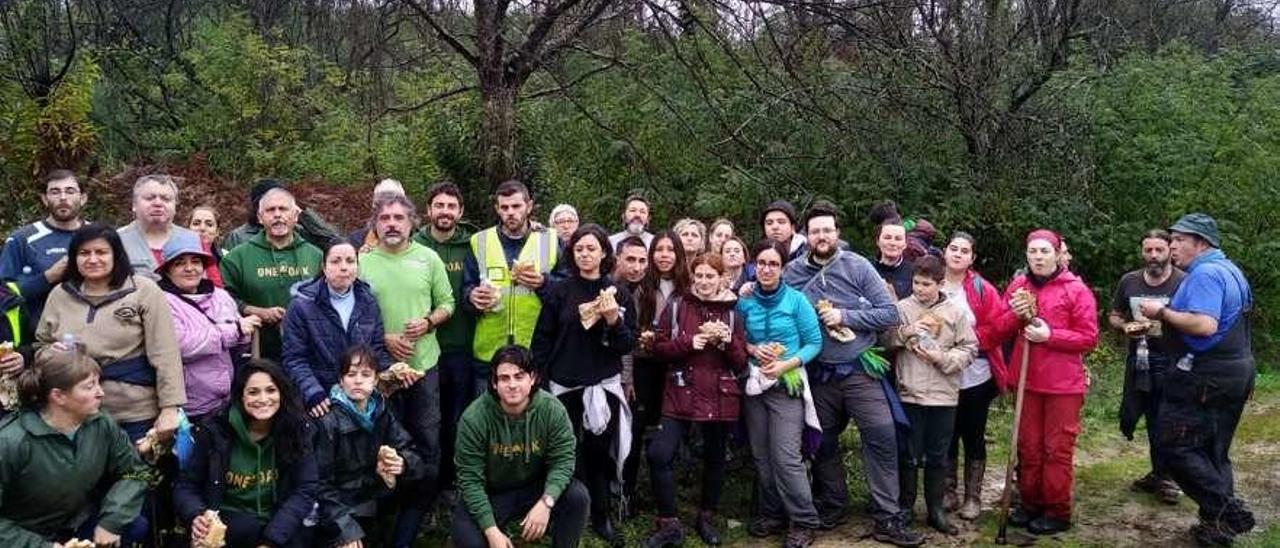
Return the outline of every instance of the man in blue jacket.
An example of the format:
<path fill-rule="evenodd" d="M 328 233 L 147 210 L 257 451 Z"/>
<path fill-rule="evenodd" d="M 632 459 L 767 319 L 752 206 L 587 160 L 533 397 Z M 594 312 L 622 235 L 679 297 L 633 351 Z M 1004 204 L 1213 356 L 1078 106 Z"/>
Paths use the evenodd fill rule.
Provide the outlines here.
<path fill-rule="evenodd" d="M 1243 501 L 1235 496 L 1229 450 L 1245 404 L 1252 391 L 1256 369 L 1252 353 L 1249 314 L 1253 305 L 1250 286 L 1240 269 L 1223 254 L 1216 221 L 1205 213 L 1186 214 L 1168 229 L 1172 234 L 1171 253 L 1174 264 L 1187 273 L 1168 305 L 1157 299 L 1144 300 L 1139 306 L 1144 317 L 1157 320 L 1176 333 L 1174 356 L 1182 356 L 1166 374 L 1157 429 L 1160 434 L 1158 451 L 1178 486 L 1199 505 L 1200 522 L 1190 531 L 1199 544 L 1207 546 L 1230 545 L 1235 537 L 1254 528 L 1255 518 Z"/>
<path fill-rule="evenodd" d="M 813 497 L 824 528 L 834 528 L 844 519 L 848 504 L 848 489 L 839 438 L 851 417 L 857 425 L 862 442 L 863 461 L 873 505 L 874 539 L 900 546 L 919 546 L 925 539 L 907 527 L 904 509 L 899 507 L 898 454 L 894 416 L 884 380 L 885 370 L 865 354 L 874 344 L 880 331 L 896 326 L 900 320 L 893 300 L 870 261 L 852 251 L 841 249 L 836 207 L 828 202 L 818 201 L 806 213 L 802 226 L 807 234 L 807 253 L 787 264 L 783 282 L 801 291 L 818 309 L 823 328 L 823 347 L 819 357 L 806 365 L 823 437 L 812 471 Z"/>
<path fill-rule="evenodd" d="M 51 289 L 63 280 L 67 264 L 66 255 L 72 234 L 85 223 L 80 214 L 87 200 L 74 173 L 68 170 L 59 169 L 49 172 L 44 178 L 45 186 L 41 201 L 47 212 L 46 218 L 24 226 L 12 233 L 5 242 L 0 259 L 0 280 L 15 282 L 25 302 L 27 316 L 34 322 L 39 319 L 46 299 Z"/>

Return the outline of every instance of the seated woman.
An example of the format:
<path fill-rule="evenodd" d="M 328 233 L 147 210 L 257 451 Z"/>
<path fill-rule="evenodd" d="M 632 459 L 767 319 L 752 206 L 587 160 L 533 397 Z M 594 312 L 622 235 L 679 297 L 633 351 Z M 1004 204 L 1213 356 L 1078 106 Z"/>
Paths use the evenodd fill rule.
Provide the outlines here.
<path fill-rule="evenodd" d="M 205 539 L 219 521 L 224 524 L 226 545 L 234 548 L 267 546 L 300 548 L 310 546 L 311 532 L 303 523 L 313 510 L 319 488 L 316 462 L 310 446 L 312 430 L 304 415 L 295 389 L 290 381 L 274 363 L 264 360 L 251 360 L 239 369 L 232 382 L 232 402 L 216 414 L 193 428 L 194 446 L 190 460 L 177 479 L 174 492 L 175 508 L 181 523 L 189 523 L 193 545 Z"/>
<path fill-rule="evenodd" d="M 135 453 L 123 431 L 106 413 L 99 413 L 103 397 L 98 365 L 81 348 L 63 349 L 59 343 L 57 351 L 43 352 L 34 367 L 23 371 L 18 379 L 22 409 L 0 421 L 0 545 L 7 547 L 42 548 L 74 538 L 91 541 L 98 545 L 130 544 L 145 539 L 147 526 L 139 516 L 144 501 L 146 466 Z M 97 488 L 106 486 L 105 495 Z"/>
<path fill-rule="evenodd" d="M 183 363 L 187 401 L 184 409 L 192 424 L 223 407 L 229 402 L 234 353 L 248 344 L 253 333 L 262 323 L 257 316 L 240 316 L 233 297 L 204 277 L 206 263 L 214 258 L 193 239 L 174 236 L 163 249 L 163 262 L 157 271 L 162 277 L 158 283 L 168 301 Z"/>
<path fill-rule="evenodd" d="M 388 409 L 386 400 L 377 390 L 378 376 L 372 351 L 368 347 L 358 346 L 348 350 L 342 357 L 338 383 L 329 391 L 332 410 L 318 421 L 313 445 L 320 477 L 320 535 L 326 545 L 355 548 L 361 546 L 381 545 L 373 534 L 379 530 L 375 522 L 393 508 L 379 500 L 393 493 L 398 479 L 417 480 L 423 470 L 421 458 L 411 446 L 411 438 Z"/>
<path fill-rule="evenodd" d="M 380 309 L 369 285 L 357 278 L 358 264 L 356 249 L 346 240 L 330 244 L 324 251 L 320 274 L 314 279 L 298 286 L 295 296 L 290 303 L 284 321 L 282 361 L 284 367 L 300 391 L 307 410 L 312 417 L 319 418 L 325 415 L 331 407 L 328 388 L 337 383 L 341 355 L 349 348 L 363 344 L 373 350 L 377 369 L 381 371 L 390 365 L 391 359 L 386 349 Z"/>

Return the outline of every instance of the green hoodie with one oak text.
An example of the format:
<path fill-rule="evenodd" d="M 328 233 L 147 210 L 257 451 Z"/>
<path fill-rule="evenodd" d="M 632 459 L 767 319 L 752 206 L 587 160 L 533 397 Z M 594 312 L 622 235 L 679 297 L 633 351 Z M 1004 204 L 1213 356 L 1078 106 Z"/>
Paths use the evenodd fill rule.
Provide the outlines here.
<path fill-rule="evenodd" d="M 545 390 L 534 390 L 528 407 L 520 417 L 510 417 L 492 393 L 486 393 L 475 400 L 464 412 L 458 427 L 455 458 L 458 490 L 468 511 L 482 531 L 496 524 L 488 493 L 505 492 L 541 483 L 545 494 L 557 499 L 568 485 L 574 472 L 576 439 L 566 410 L 559 400 Z"/>

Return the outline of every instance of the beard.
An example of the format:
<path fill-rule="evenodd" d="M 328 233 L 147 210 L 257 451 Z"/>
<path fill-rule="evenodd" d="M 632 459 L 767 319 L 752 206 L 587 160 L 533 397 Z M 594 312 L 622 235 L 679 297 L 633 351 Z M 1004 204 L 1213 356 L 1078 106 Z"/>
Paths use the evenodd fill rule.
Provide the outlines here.
<path fill-rule="evenodd" d="M 440 215 L 431 220 L 434 228 L 442 232 L 446 232 L 452 229 L 456 226 L 456 219 L 446 215 Z"/>
<path fill-rule="evenodd" d="M 1163 276 L 1170 266 L 1170 261 L 1166 260 L 1167 261 L 1148 261 L 1145 267 L 1145 272 L 1152 277 L 1158 277 Z"/>
<path fill-rule="evenodd" d="M 632 220 L 627 223 L 626 228 L 626 232 L 631 235 L 638 235 L 642 234 L 645 229 L 645 224 L 637 220 Z"/>

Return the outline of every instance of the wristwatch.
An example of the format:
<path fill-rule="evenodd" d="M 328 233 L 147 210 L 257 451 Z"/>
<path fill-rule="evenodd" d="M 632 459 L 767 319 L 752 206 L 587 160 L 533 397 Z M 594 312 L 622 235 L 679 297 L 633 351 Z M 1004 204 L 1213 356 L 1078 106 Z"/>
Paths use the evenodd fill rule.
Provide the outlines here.
<path fill-rule="evenodd" d="M 553 509 L 555 504 L 555 499 L 548 494 L 544 494 L 540 500 L 545 504 L 548 509 Z"/>

